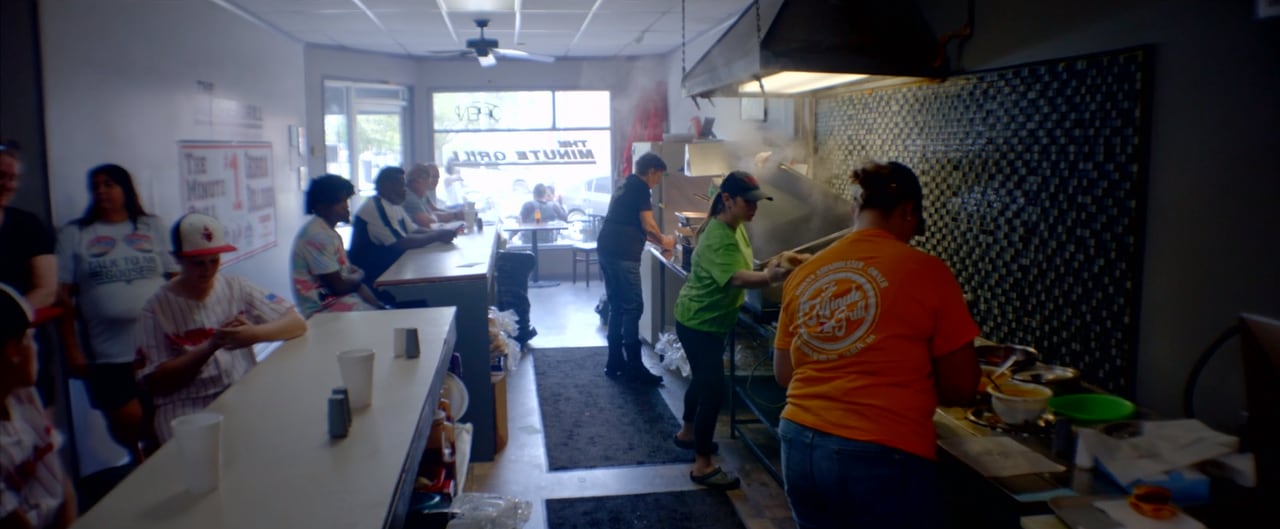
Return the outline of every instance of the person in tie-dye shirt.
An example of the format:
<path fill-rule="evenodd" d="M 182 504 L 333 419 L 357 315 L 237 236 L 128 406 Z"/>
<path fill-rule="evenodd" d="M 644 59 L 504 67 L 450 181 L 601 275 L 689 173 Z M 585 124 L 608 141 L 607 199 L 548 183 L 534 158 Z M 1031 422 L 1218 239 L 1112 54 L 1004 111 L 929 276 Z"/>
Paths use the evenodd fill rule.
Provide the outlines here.
<path fill-rule="evenodd" d="M 365 272 L 349 262 L 343 241 L 334 228 L 340 222 L 350 222 L 351 214 L 349 200 L 354 194 L 354 186 L 346 179 L 330 173 L 313 179 L 306 195 L 306 211 L 314 217 L 303 225 L 295 239 L 291 259 L 291 274 L 293 294 L 298 310 L 307 318 L 318 312 L 342 312 L 379 309 L 384 306 L 362 281 Z"/>

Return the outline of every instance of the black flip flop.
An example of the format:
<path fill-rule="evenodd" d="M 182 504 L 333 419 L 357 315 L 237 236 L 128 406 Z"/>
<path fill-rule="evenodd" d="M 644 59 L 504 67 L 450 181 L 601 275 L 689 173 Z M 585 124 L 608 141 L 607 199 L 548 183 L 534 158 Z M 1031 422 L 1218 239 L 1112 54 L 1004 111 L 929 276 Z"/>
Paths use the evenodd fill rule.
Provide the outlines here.
<path fill-rule="evenodd" d="M 689 450 L 696 450 L 696 443 L 693 441 L 687 441 L 679 439 L 678 436 L 673 436 L 673 442 L 678 448 Z M 719 450 L 719 443 L 712 441 L 712 454 L 718 454 Z"/>
<path fill-rule="evenodd" d="M 715 489 L 722 490 L 734 490 L 740 488 L 740 479 L 725 472 L 721 468 L 717 466 L 714 470 L 701 476 L 695 476 L 691 471 L 689 475 L 691 480 L 696 484 Z"/>

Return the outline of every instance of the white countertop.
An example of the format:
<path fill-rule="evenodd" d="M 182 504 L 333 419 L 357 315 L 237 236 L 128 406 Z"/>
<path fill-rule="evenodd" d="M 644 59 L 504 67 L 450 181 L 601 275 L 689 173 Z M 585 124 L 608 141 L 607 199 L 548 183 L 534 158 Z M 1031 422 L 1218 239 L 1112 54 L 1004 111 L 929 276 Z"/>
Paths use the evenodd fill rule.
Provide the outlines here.
<path fill-rule="evenodd" d="M 219 489 L 199 497 L 186 492 L 178 467 L 179 455 L 177 443 L 167 443 L 79 520 L 75 528 L 381 528 L 392 504 L 424 406 L 435 407 L 437 400 L 428 394 L 436 376 L 448 363 L 443 351 L 452 351 L 454 307 L 319 314 L 309 320 L 308 334 L 285 343 L 207 408 L 223 415 L 223 474 Z M 373 405 L 353 412 L 353 424 L 347 438 L 330 440 L 327 428 L 327 399 L 333 387 L 341 385 L 336 353 L 352 348 L 372 348 L 376 351 Z M 394 327 L 418 327 L 421 355 L 418 359 L 394 358 L 391 352 Z"/>
<path fill-rule="evenodd" d="M 375 282 L 375 286 L 379 288 L 408 284 L 481 278 L 486 276 L 492 270 L 494 256 L 496 252 L 497 228 L 482 232 L 459 235 L 449 244 L 434 243 L 428 246 L 407 251 L 384 273 Z"/>

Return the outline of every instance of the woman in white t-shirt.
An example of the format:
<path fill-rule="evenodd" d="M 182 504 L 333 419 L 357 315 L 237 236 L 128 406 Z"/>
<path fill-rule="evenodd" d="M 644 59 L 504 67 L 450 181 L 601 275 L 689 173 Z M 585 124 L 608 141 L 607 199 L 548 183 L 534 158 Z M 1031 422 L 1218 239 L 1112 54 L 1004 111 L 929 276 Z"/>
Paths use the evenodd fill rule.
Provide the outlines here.
<path fill-rule="evenodd" d="M 154 435 L 150 430 L 150 405 L 134 377 L 136 352 L 134 328 L 144 304 L 178 269 L 170 253 L 165 222 L 144 210 L 129 172 L 118 165 L 106 164 L 92 168 L 87 174 L 91 200 L 82 217 L 63 226 L 59 232 L 57 249 L 60 298 L 65 307 L 74 310 L 83 333 L 77 333 L 72 319 L 64 318 L 61 326 L 64 351 L 71 375 L 84 379 L 93 406 L 105 414 L 110 434 L 137 460 L 155 447 Z"/>

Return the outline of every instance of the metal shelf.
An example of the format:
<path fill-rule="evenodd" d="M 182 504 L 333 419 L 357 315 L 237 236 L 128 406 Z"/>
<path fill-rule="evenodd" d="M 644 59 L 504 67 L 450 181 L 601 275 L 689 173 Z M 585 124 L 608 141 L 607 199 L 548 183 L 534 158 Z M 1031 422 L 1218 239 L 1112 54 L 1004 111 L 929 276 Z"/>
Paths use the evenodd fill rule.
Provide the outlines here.
<path fill-rule="evenodd" d="M 763 425 L 771 436 L 777 439 L 781 408 L 772 410 L 763 407 L 750 392 L 747 385 L 739 384 L 743 379 L 752 384 L 758 383 L 776 392 L 781 402 L 785 402 L 785 390 L 777 386 L 771 376 L 737 376 L 736 355 L 737 329 L 730 332 L 729 347 L 729 378 L 733 393 L 730 399 L 730 438 L 740 439 L 744 442 L 778 484 L 783 486 L 783 480 L 780 470 L 773 464 L 773 460 L 780 457 L 777 453 L 769 453 L 746 433 L 742 426 L 749 425 Z M 771 329 L 756 322 L 752 315 L 740 311 L 738 320 L 753 332 L 771 342 L 774 333 Z M 737 411 L 739 399 L 755 418 L 740 420 Z"/>

